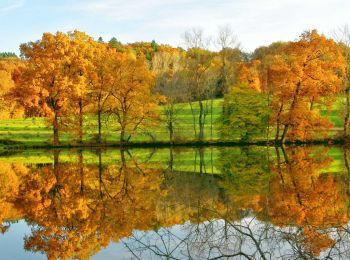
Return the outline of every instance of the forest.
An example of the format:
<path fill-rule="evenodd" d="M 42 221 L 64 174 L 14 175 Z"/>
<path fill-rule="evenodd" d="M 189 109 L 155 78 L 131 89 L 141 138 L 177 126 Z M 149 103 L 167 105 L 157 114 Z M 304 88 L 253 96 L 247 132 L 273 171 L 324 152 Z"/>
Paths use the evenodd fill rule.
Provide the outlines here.
<path fill-rule="evenodd" d="M 6 52 L 0 53 L 0 125 L 1 143 L 20 146 L 103 145 L 140 143 L 155 144 L 218 143 L 235 142 L 240 144 L 261 142 L 279 144 L 295 142 L 345 142 L 349 139 L 350 109 L 350 32 L 347 26 L 337 29 L 331 38 L 312 30 L 305 31 L 294 41 L 274 42 L 267 46 L 258 47 L 253 53 L 245 53 L 229 25 L 218 28 L 217 36 L 208 37 L 202 29 L 192 29 L 183 34 L 184 47 L 174 47 L 154 41 L 123 44 L 114 37 L 106 42 L 101 38 L 95 39 L 80 31 L 49 33 L 44 33 L 39 40 L 20 45 L 20 58 L 14 53 Z"/>

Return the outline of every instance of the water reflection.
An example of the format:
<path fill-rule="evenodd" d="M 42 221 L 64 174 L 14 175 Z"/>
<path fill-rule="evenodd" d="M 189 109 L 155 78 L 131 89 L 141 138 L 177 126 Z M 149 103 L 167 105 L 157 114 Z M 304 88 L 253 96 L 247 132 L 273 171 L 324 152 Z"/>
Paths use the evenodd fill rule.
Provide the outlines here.
<path fill-rule="evenodd" d="M 35 163 L 35 158 L 45 161 L 38 155 L 22 162 L 12 156 L 0 163 L 0 231 L 6 236 L 15 221 L 25 220 L 31 231 L 24 238 L 24 249 L 29 252 L 43 253 L 48 259 L 73 258 L 85 259 L 97 254 L 112 243 L 122 244 L 132 259 L 171 259 L 213 259 L 227 257 L 247 259 L 296 258 L 349 258 L 349 199 L 350 171 L 348 159 L 350 153 L 344 148 L 299 147 L 269 148 L 265 147 L 169 150 L 165 149 L 148 151 L 143 150 L 83 151 L 52 151 L 52 161 Z"/>

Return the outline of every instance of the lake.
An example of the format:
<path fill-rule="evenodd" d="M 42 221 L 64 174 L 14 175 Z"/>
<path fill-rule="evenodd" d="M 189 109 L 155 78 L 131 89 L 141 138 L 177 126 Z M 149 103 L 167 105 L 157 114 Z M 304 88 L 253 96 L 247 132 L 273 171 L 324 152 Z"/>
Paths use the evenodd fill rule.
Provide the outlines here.
<path fill-rule="evenodd" d="M 121 150 L 117 149 L 97 150 L 31 150 L 3 153 L 0 157 L 0 239 L 0 259 L 55 259 L 60 258 L 99 259 L 301 259 L 315 258 L 320 259 L 350 259 L 350 150 L 343 147 L 329 146 L 292 146 L 282 147 L 246 146 L 242 147 L 227 147 L 140 149 Z"/>

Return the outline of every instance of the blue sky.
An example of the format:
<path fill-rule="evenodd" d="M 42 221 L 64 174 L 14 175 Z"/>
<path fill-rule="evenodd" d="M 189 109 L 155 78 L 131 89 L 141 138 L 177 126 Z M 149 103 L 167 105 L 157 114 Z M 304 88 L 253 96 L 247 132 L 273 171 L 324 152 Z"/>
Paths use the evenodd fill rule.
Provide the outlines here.
<path fill-rule="evenodd" d="M 251 51 L 259 46 L 268 44 L 277 40 L 292 40 L 297 38 L 303 30 L 315 28 L 328 36 L 333 29 L 346 24 L 350 24 L 350 0 L 171 0 L 66 0 L 0 0 L 0 51 L 12 51 L 18 53 L 18 45 L 22 43 L 39 39 L 43 32 L 70 31 L 76 29 L 83 31 L 96 38 L 100 36 L 107 40 L 114 36 L 124 43 L 143 40 L 148 41 L 154 39 L 158 42 L 177 46 L 182 44 L 181 36 L 183 32 L 194 27 L 200 27 L 208 34 L 215 34 L 217 27 L 228 24 L 232 27 L 244 50 Z"/>

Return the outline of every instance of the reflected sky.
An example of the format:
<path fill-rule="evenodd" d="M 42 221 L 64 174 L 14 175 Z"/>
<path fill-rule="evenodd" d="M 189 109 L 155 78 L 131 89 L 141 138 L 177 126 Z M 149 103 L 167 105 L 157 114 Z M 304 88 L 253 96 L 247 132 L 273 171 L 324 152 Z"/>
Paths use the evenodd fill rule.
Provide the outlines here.
<path fill-rule="evenodd" d="M 11 224 L 11 228 L 9 230 L 6 234 L 0 235 L 0 259 L 8 260 L 17 259 L 26 259 L 30 260 L 39 259 L 47 259 L 43 254 L 37 253 L 34 254 L 23 249 L 24 243 L 23 239 L 26 235 L 30 234 L 30 229 L 24 220 L 21 220 L 16 223 Z"/>

